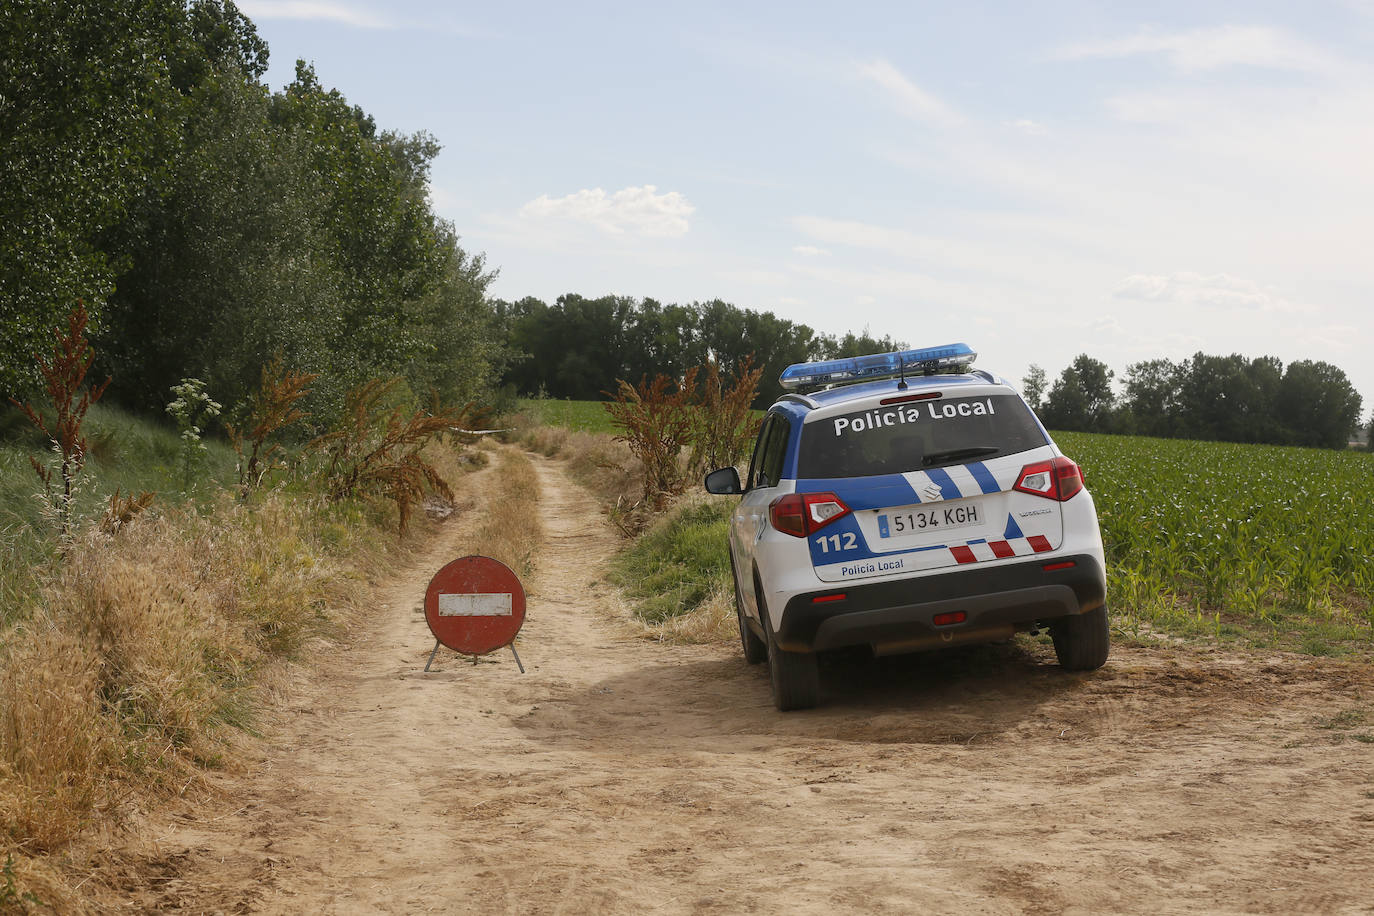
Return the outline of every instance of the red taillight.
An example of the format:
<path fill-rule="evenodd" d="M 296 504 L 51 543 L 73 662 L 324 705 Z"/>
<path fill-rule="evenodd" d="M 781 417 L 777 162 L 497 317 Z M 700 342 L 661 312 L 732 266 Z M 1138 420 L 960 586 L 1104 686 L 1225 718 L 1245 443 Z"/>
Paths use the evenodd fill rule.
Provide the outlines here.
<path fill-rule="evenodd" d="M 935 626 L 946 626 L 964 622 L 967 618 L 966 612 L 962 611 L 940 613 L 933 616 L 932 621 Z"/>
<path fill-rule="evenodd" d="M 797 537 L 804 537 L 848 514 L 851 510 L 833 493 L 788 494 L 774 500 L 770 505 L 770 518 L 772 526 L 779 531 Z"/>
<path fill-rule="evenodd" d="M 1061 456 L 1048 461 L 1039 462 L 1028 465 L 1023 468 L 1013 488 L 1018 491 L 1063 502 L 1071 498 L 1084 488 L 1084 478 L 1078 465 L 1069 459 Z"/>
<path fill-rule="evenodd" d="M 816 596 L 812 598 L 812 603 L 815 604 L 829 603 L 846 600 L 848 593 L 836 593 L 834 594 Z"/>

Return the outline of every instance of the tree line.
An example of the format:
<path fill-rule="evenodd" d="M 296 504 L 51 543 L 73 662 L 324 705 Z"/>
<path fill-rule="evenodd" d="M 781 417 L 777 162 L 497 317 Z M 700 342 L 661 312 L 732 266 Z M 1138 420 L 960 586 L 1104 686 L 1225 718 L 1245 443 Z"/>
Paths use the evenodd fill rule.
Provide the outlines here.
<path fill-rule="evenodd" d="M 38 382 L 32 355 L 49 349 L 52 332 L 79 301 L 88 310 L 99 362 L 92 373 L 114 377 L 109 397 L 136 408 L 159 411 L 180 379 L 195 376 L 224 404 L 241 403 L 256 387 L 262 366 L 278 355 L 293 370 L 320 374 L 308 406 L 319 417 L 338 411 L 347 390 L 369 379 L 400 376 L 418 397 L 433 391 L 448 403 L 478 396 L 503 366 L 504 342 L 485 293 L 493 275 L 482 259 L 460 249 L 452 226 L 434 215 L 428 203 L 428 169 L 440 147 L 429 135 L 388 132 L 300 61 L 291 84 L 274 93 L 263 84 L 269 49 L 231 0 L 137 0 L 112 7 L 97 0 L 0 0 L 0 239 L 0 399 L 25 396 Z"/>
<path fill-rule="evenodd" d="M 1049 428 L 1060 430 L 1106 432 L 1134 435 L 1333 448 L 1344 448 L 1360 424 L 1361 399 L 1342 370 L 1324 361 L 1300 360 L 1287 365 L 1271 355 L 1250 359 L 1240 355 L 1218 356 L 1200 352 L 1184 360 L 1153 359 L 1128 365 L 1119 394 L 1113 383 L 1116 375 L 1102 362 L 1082 353 L 1050 385 L 1045 371 L 1033 364 L 1023 382 L 1023 392 Z"/>
<path fill-rule="evenodd" d="M 617 380 L 637 381 L 662 375 L 675 379 L 713 359 L 727 377 L 735 377 L 747 358 L 764 371 L 754 405 L 767 406 L 782 392 L 777 378 L 788 365 L 809 360 L 847 357 L 902 348 L 906 345 L 887 336 L 875 338 L 866 330 L 839 335 L 819 334 L 810 327 L 764 312 L 741 308 L 718 299 L 681 305 L 614 295 L 591 298 L 569 293 L 560 297 L 551 305 L 530 296 L 515 302 L 496 301 L 495 312 L 507 334 L 512 357 L 503 381 L 518 393 L 584 400 L 602 400 L 617 389 Z"/>

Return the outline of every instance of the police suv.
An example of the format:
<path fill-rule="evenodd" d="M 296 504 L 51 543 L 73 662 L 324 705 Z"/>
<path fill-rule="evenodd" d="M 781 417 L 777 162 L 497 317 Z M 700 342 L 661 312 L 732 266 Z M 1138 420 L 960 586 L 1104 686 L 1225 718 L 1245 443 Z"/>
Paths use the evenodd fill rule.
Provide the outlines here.
<path fill-rule="evenodd" d="M 850 646 L 867 646 L 880 655 L 1007 639 L 1016 632 L 1049 629 L 1060 666 L 1076 671 L 1104 665 L 1109 651 L 1103 549 L 1095 507 L 1078 466 L 1060 451 L 1020 395 L 1002 379 L 970 367 L 976 355 L 965 343 L 790 366 L 780 377 L 787 392 L 766 413 L 744 482 L 732 466 L 706 475 L 709 493 L 743 495 L 731 518 L 729 541 L 741 643 L 748 663 L 768 661 L 774 700 L 780 710 L 809 708 L 819 701 L 818 652 Z"/>

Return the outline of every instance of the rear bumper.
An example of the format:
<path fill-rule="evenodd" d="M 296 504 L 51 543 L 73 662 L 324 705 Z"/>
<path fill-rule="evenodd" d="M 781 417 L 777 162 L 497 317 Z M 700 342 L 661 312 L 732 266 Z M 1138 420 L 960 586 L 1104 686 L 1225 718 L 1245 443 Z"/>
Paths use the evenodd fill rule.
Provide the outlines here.
<path fill-rule="evenodd" d="M 1105 574 L 1101 562 L 1091 554 L 1039 558 L 1029 562 L 861 585 L 853 584 L 798 594 L 786 603 L 776 640 L 787 651 L 817 651 L 866 644 L 883 654 L 1003 638 L 1030 624 L 1096 609 L 1105 603 Z M 967 616 L 962 623 L 937 627 L 932 620 L 938 614 L 963 611 Z M 840 595 L 844 598 L 815 603 L 814 599 Z M 1046 564 L 1062 568 L 1046 570 Z"/>

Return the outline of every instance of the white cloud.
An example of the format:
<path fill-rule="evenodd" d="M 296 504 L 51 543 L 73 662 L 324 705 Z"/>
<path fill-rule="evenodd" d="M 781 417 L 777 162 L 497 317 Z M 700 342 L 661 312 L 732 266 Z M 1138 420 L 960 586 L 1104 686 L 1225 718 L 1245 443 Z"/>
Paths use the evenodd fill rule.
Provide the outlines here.
<path fill-rule="evenodd" d="M 1248 281 L 1225 274 L 1205 275 L 1188 272 L 1182 272 L 1166 276 L 1138 274 L 1124 278 L 1113 293 L 1116 298 L 1172 303 L 1181 305 L 1266 312 L 1297 312 L 1299 308 L 1275 292 Z"/>
<path fill-rule="evenodd" d="M 1312 72 L 1331 71 L 1336 63 L 1332 55 L 1281 30 L 1260 26 L 1223 26 L 1170 33 L 1148 31 L 1126 38 L 1084 42 L 1061 49 L 1056 56 L 1062 59 L 1123 58 L 1144 55 L 1163 55 L 1175 69 L 1185 72 L 1197 72 L 1240 66 Z"/>
<path fill-rule="evenodd" d="M 364 29 L 395 29 L 401 27 L 398 22 L 352 5 L 320 0 L 243 0 L 236 5 L 250 18 L 263 20 L 276 19 L 332 22 Z"/>
<path fill-rule="evenodd" d="M 1022 118 L 1007 123 L 1007 125 L 1023 133 L 1033 136 L 1044 136 L 1047 132 L 1046 128 L 1040 123 L 1030 119 Z"/>
<path fill-rule="evenodd" d="M 887 60 L 879 59 L 858 66 L 859 75 L 877 84 L 886 91 L 904 114 L 912 118 L 940 123 L 947 123 L 959 120 L 958 115 L 939 98 L 914 84 Z"/>
<path fill-rule="evenodd" d="M 553 198 L 543 195 L 525 204 L 520 211 L 521 218 L 536 220 L 565 220 L 590 224 L 611 235 L 631 234 L 653 237 L 681 237 L 689 231 L 688 219 L 695 211 L 695 207 L 679 192 L 656 193 L 656 185 L 626 188 L 609 195 L 601 188 L 581 190 L 561 198 Z"/>
<path fill-rule="evenodd" d="M 823 256 L 828 256 L 832 253 L 825 249 L 809 245 L 798 245 L 793 247 L 793 251 L 798 254 L 808 257 Z"/>

